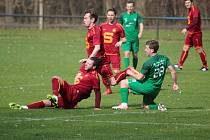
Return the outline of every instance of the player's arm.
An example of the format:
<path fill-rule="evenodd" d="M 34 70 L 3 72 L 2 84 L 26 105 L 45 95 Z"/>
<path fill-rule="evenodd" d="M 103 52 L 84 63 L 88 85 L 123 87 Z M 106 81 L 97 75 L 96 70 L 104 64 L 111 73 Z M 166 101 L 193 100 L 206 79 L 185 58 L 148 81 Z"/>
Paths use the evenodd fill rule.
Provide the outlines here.
<path fill-rule="evenodd" d="M 101 96 L 101 94 L 100 89 L 94 89 L 95 95 L 95 110 L 100 110 Z"/>
<path fill-rule="evenodd" d="M 89 57 L 89 58 L 94 57 L 95 57 L 97 53 L 98 53 L 100 49 L 100 45 L 95 45 L 94 49 L 90 56 Z"/>
<path fill-rule="evenodd" d="M 119 34 L 120 32 L 120 36 L 121 40 L 115 44 L 115 47 L 121 47 L 122 43 L 125 43 L 126 41 L 125 33 L 122 25 L 119 25 L 117 24 L 120 30 Z"/>
<path fill-rule="evenodd" d="M 171 65 L 169 65 L 168 68 L 171 74 L 171 75 L 173 82 L 173 88 L 172 86 L 173 90 L 175 90 L 175 91 L 179 89 L 179 87 L 177 81 L 176 71 L 174 67 Z"/>
<path fill-rule="evenodd" d="M 181 33 L 183 34 L 187 34 L 185 33 L 190 29 L 195 28 L 193 27 L 197 25 L 199 20 L 198 17 L 194 17 L 192 21 L 193 22 L 189 24 L 188 27 L 187 27 L 183 29 L 182 29 Z"/>
<path fill-rule="evenodd" d="M 121 39 L 121 40 L 115 44 L 115 47 L 121 47 L 122 43 L 125 43 L 126 42 L 126 38 L 124 37 L 122 38 Z"/>
<path fill-rule="evenodd" d="M 138 38 L 141 39 L 143 34 L 143 30 L 144 28 L 143 23 L 139 23 L 139 31 Z"/>
<path fill-rule="evenodd" d="M 141 15 L 139 14 L 138 13 L 138 17 L 139 31 L 138 38 L 141 39 L 142 38 L 144 26 L 143 25 L 143 19 Z"/>

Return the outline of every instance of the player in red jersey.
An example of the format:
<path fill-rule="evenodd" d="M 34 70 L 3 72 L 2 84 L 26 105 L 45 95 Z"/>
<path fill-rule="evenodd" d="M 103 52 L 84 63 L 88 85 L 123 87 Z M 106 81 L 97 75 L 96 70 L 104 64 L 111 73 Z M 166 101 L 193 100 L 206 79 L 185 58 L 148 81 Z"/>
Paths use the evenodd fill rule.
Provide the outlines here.
<path fill-rule="evenodd" d="M 52 77 L 52 85 L 53 95 L 48 95 L 48 100 L 44 100 L 31 103 L 24 106 L 19 105 L 15 103 L 11 103 L 9 104 L 12 109 L 35 109 L 47 107 L 56 107 L 66 109 L 70 109 L 75 108 L 78 102 L 89 97 L 93 89 L 95 93 L 95 110 L 100 110 L 101 95 L 100 88 L 100 81 L 97 73 L 95 69 L 97 69 L 101 62 L 99 58 L 94 57 L 90 57 L 84 64 L 83 63 L 78 74 L 76 75 L 74 84 L 72 85 L 67 82 L 59 77 L 57 76 Z"/>
<path fill-rule="evenodd" d="M 112 65 L 112 69 L 114 73 L 118 73 L 120 70 L 120 48 L 123 42 L 124 43 L 126 40 L 124 30 L 121 24 L 117 23 L 116 16 L 116 10 L 113 8 L 109 9 L 108 9 L 106 13 L 107 21 L 105 22 L 100 25 L 101 27 L 103 42 L 104 50 L 105 48 L 105 53 L 108 58 L 108 59 Z"/>
<path fill-rule="evenodd" d="M 188 33 L 187 34 L 185 41 L 185 43 L 183 47 L 183 50 L 180 57 L 178 64 L 174 66 L 179 70 L 181 70 L 183 67 L 183 65 L 188 55 L 189 50 L 193 45 L 198 53 L 199 53 L 201 61 L 202 61 L 202 66 L 200 70 L 205 71 L 209 70 L 208 69 L 207 61 L 206 56 L 206 54 L 204 50 L 203 51 L 202 38 L 201 23 L 201 19 L 200 10 L 193 4 L 193 0 L 185 0 L 185 6 L 188 10 L 188 27 L 184 29 L 181 32 L 184 34 Z"/>
<path fill-rule="evenodd" d="M 101 65 L 98 70 L 98 72 L 102 77 L 103 82 L 106 87 L 106 91 L 105 91 L 104 95 L 107 95 L 112 93 L 110 86 L 110 83 L 108 82 L 111 78 L 111 81 L 114 80 L 110 66 L 109 62 L 106 57 L 104 48 L 102 42 L 101 34 L 101 30 L 99 26 L 96 25 L 96 24 L 98 17 L 94 10 L 92 9 L 88 9 L 90 10 L 85 11 L 84 20 L 83 18 L 84 25 L 88 30 L 86 36 L 86 50 L 88 55 L 88 59 L 91 57 L 97 57 L 102 59 L 102 61 Z"/>

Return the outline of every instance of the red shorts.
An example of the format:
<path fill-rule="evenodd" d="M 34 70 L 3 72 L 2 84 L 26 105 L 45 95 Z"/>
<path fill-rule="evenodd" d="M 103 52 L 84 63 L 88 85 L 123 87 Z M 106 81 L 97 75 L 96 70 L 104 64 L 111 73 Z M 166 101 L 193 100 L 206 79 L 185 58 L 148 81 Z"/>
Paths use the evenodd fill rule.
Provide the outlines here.
<path fill-rule="evenodd" d="M 191 46 L 191 47 L 194 46 L 195 48 L 199 48 L 202 47 L 202 32 L 198 32 L 196 33 L 188 33 L 185 40 L 185 44 Z"/>
<path fill-rule="evenodd" d="M 60 89 L 60 96 L 58 98 L 58 105 L 60 108 L 69 109 L 73 108 L 77 105 L 78 101 L 77 98 L 78 100 L 78 93 L 79 91 L 65 81 L 63 81 L 63 83 Z"/>
<path fill-rule="evenodd" d="M 112 65 L 112 69 L 116 70 L 120 70 L 120 63 L 121 59 L 119 54 L 115 54 L 117 55 L 107 55 L 108 60 Z"/>

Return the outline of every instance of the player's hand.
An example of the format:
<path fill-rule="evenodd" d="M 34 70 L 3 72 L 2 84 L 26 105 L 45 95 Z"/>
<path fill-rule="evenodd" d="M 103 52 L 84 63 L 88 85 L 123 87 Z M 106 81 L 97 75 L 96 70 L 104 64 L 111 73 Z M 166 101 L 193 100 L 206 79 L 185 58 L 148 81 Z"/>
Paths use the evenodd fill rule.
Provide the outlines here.
<path fill-rule="evenodd" d="M 173 87 L 173 90 L 179 93 L 181 93 L 181 91 L 179 87 L 176 83 L 174 83 L 172 89 Z"/>
<path fill-rule="evenodd" d="M 103 109 L 98 108 L 94 108 L 95 111 L 99 111 Z"/>
<path fill-rule="evenodd" d="M 122 41 L 120 41 L 116 43 L 115 46 L 116 47 L 121 47 L 122 43 Z"/>
<path fill-rule="evenodd" d="M 187 31 L 187 29 L 185 28 L 183 29 L 182 29 L 181 33 L 185 35 Z"/>
<path fill-rule="evenodd" d="M 78 61 L 80 62 L 78 63 L 82 64 L 86 62 L 88 60 L 86 59 L 82 59 Z"/>
<path fill-rule="evenodd" d="M 140 39 L 142 38 L 142 34 L 140 32 L 138 35 L 139 40 Z"/>

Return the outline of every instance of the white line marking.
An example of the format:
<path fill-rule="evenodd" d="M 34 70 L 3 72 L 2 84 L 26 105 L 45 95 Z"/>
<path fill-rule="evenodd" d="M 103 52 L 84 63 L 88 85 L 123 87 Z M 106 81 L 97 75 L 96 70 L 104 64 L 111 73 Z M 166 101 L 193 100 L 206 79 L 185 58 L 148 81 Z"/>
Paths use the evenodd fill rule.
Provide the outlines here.
<path fill-rule="evenodd" d="M 210 127 L 210 125 L 206 124 L 194 123 L 178 123 L 170 122 L 172 123 L 164 122 L 144 122 L 138 121 L 140 122 L 134 121 L 112 121 L 96 120 L 89 120 L 75 119 L 77 120 L 73 119 L 70 119 L 66 117 L 61 118 L 57 117 L 54 117 L 50 118 L 22 118 L 22 120 L 18 119 L 17 122 L 32 121 L 52 121 L 57 120 L 67 122 L 78 122 L 99 123 L 105 123 L 118 124 L 122 124 L 122 125 L 126 124 L 130 125 L 130 124 L 147 125 L 165 125 L 169 126 L 167 125 L 178 126 L 186 126 L 203 127 Z"/>
<path fill-rule="evenodd" d="M 18 88 L 22 89 L 24 87 L 32 87 L 41 86 L 45 86 L 45 84 L 32 84 L 28 85 L 14 85 L 4 86 L 0 86 L 0 88 L 4 89 L 7 88 Z"/>
<path fill-rule="evenodd" d="M 185 126 L 203 127 L 210 127 L 210 125 L 209 124 L 191 123 L 178 123 L 170 122 L 172 123 L 164 122 L 144 122 L 138 121 L 140 122 L 132 121 L 111 121 L 97 120 L 79 119 L 80 118 L 88 117 L 105 116 L 123 115 L 124 114 L 144 114 L 145 112 L 123 112 L 117 111 L 112 113 L 106 114 L 94 114 L 94 111 L 93 114 L 85 115 L 80 115 L 65 117 L 57 117 L 39 118 L 31 118 L 25 117 L 27 118 L 21 117 L 22 118 L 16 117 L 17 118 L 11 117 L 10 118 L 17 122 L 30 121 L 49 121 L 56 120 L 68 122 L 86 122 L 105 123 L 122 124 L 132 124 L 149 125 L 168 125 Z M 173 113 L 181 112 L 185 113 L 192 112 L 210 111 L 210 109 L 196 109 L 198 110 L 182 111 L 168 111 L 168 113 L 172 112 Z M 150 112 L 146 112 L 148 113 L 164 113 L 162 112 L 157 112 L 154 111 Z M 77 119 L 71 119 L 73 118 L 79 118 Z M 1 117 L 2 119 L 5 117 Z M 12 120 L 8 121 L 11 122 L 11 121 Z"/>

